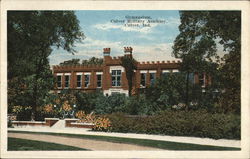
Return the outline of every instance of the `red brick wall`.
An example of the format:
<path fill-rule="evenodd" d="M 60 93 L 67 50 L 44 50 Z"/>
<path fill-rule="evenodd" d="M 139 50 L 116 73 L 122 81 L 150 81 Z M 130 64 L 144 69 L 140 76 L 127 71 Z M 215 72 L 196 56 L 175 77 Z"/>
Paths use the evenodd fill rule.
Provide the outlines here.
<path fill-rule="evenodd" d="M 97 89 L 97 81 L 96 72 L 103 72 L 102 77 L 102 90 L 107 90 L 111 88 L 113 88 L 111 84 L 112 84 L 110 70 L 110 66 L 120 66 L 121 64 L 121 57 L 118 57 L 104 56 L 104 64 L 102 65 L 78 66 L 55 66 L 53 67 L 54 75 L 55 77 L 57 73 L 71 73 L 70 88 L 74 89 L 78 89 L 76 87 L 76 83 L 77 79 L 76 76 L 76 72 L 89 72 L 91 73 L 90 78 L 90 84 L 88 88 L 84 88 L 84 73 L 82 76 L 82 85 L 81 89 L 84 90 L 89 91 L 93 90 L 92 91 Z M 140 71 L 143 70 L 149 71 L 150 70 L 155 70 L 156 72 L 156 77 L 160 77 L 161 73 L 162 75 L 162 70 L 167 70 L 178 69 L 180 66 L 180 61 L 177 62 L 173 61 L 172 62 L 168 61 L 161 61 L 163 62 L 157 61 L 158 62 L 150 61 L 152 62 L 146 61 L 148 62 L 137 62 L 137 69 L 135 73 L 134 84 L 135 88 L 140 88 Z M 126 73 L 122 71 L 122 77 L 121 81 L 122 85 L 123 86 L 119 87 L 125 90 L 128 90 L 128 83 L 126 77 Z M 146 85 L 149 86 L 150 84 L 150 77 L 149 72 L 147 72 L 146 81 Z M 195 83 L 198 83 L 199 79 L 198 80 L 198 75 L 199 74 L 195 73 Z M 64 87 L 65 79 L 63 75 L 62 78 L 62 90 Z M 211 79 L 210 77 L 206 78 L 208 79 L 207 84 L 211 84 Z M 55 89 L 57 89 L 56 86 Z"/>

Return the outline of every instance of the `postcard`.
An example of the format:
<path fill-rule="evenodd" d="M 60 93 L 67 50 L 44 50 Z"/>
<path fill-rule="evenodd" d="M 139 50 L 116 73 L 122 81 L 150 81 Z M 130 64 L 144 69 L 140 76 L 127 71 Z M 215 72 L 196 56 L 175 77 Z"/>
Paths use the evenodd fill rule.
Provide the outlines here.
<path fill-rule="evenodd" d="M 249 72 L 249 3 L 245 1 L 114 1 L 30 1 L 4 0 L 1 5 L 1 158 L 249 158 L 249 86 L 248 82 Z"/>

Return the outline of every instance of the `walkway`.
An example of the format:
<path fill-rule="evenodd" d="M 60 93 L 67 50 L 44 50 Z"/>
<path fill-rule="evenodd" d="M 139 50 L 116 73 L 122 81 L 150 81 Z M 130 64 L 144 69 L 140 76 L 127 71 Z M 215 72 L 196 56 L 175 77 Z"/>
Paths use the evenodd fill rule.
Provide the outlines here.
<path fill-rule="evenodd" d="M 31 140 L 41 141 L 55 143 L 60 144 L 77 147 L 86 149 L 90 150 L 99 151 L 118 151 L 127 150 L 142 151 L 146 150 L 148 151 L 153 150 L 151 151 L 164 150 L 162 149 L 153 148 L 151 147 L 141 146 L 130 144 L 114 143 L 110 142 L 93 140 L 87 139 L 74 138 L 58 136 L 51 135 L 33 134 L 12 133 L 11 133 L 8 133 L 8 137 L 19 138 Z"/>
<path fill-rule="evenodd" d="M 159 135 L 136 134 L 130 133 L 123 133 L 97 132 L 89 131 L 89 129 L 75 128 L 63 128 L 57 129 L 45 127 L 23 127 L 19 128 L 8 128 L 8 130 L 17 131 L 22 131 L 41 132 L 47 132 L 75 134 L 94 135 L 106 136 L 121 137 L 131 138 L 144 139 L 158 140 L 165 141 L 170 141 L 184 143 L 188 143 L 206 145 L 218 146 L 229 147 L 236 147 L 240 148 L 241 145 L 240 140 L 230 140 L 222 139 L 216 140 L 208 138 L 188 137 L 173 136 Z"/>

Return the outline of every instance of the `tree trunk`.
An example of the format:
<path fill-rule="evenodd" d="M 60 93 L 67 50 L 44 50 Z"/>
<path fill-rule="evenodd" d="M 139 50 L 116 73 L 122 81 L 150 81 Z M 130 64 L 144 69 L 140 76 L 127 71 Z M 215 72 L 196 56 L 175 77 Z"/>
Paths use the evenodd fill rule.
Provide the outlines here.
<path fill-rule="evenodd" d="M 186 108 L 187 112 L 189 109 L 189 71 L 187 72 L 186 83 L 186 96 L 185 100 Z"/>

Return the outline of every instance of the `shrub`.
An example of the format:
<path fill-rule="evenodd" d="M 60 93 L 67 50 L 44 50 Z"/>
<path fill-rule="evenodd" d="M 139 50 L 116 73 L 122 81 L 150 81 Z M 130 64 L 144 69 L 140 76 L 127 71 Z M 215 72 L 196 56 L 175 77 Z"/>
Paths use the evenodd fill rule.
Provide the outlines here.
<path fill-rule="evenodd" d="M 30 106 L 14 106 L 12 111 L 16 116 L 16 120 L 21 121 L 26 121 L 31 120 L 31 111 L 32 107 Z"/>
<path fill-rule="evenodd" d="M 98 131 L 110 131 L 111 122 L 110 122 L 109 118 L 103 117 L 97 117 L 99 118 L 95 118 L 94 125 L 94 126 L 93 130 Z"/>
<path fill-rule="evenodd" d="M 111 96 L 107 96 L 109 97 L 103 96 L 104 95 L 98 97 L 95 102 L 96 102 L 95 112 L 98 114 L 108 114 L 116 112 L 125 112 L 125 102 L 128 97 L 127 97 L 123 94 L 114 94 Z"/>
<path fill-rule="evenodd" d="M 77 122 L 84 123 L 93 123 L 94 125 L 93 129 L 91 130 L 98 131 L 109 131 L 111 127 L 109 126 L 111 126 L 111 122 L 110 122 L 109 118 L 105 117 L 106 116 L 102 116 L 96 117 L 93 113 L 93 112 L 89 114 L 85 114 L 85 112 L 81 110 L 76 113 L 76 118 L 81 119 Z"/>
<path fill-rule="evenodd" d="M 158 134 L 178 136 L 186 136 L 207 137 L 217 139 L 223 138 L 232 139 L 240 139 L 240 116 L 233 114 L 228 114 L 210 113 L 204 110 L 197 110 L 195 111 L 164 111 L 155 115 L 145 117 L 141 116 L 142 117 L 136 117 L 132 118 L 120 113 L 112 114 L 107 116 L 111 122 L 111 131 L 118 132 L 144 133 L 151 134 Z"/>
<path fill-rule="evenodd" d="M 94 116 L 93 112 L 89 114 L 85 114 L 85 112 L 81 110 L 77 112 L 75 116 L 77 117 L 75 118 L 81 119 L 77 122 L 90 123 L 94 123 L 96 119 L 95 114 Z"/>

